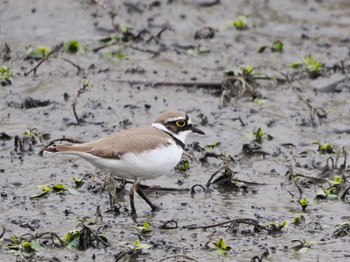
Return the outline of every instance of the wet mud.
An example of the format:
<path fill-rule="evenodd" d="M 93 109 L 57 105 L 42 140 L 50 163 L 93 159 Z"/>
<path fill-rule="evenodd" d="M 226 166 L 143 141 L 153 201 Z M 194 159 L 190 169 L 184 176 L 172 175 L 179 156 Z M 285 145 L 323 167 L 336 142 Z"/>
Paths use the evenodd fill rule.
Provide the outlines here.
<path fill-rule="evenodd" d="M 0 65 L 12 70 L 12 76 L 0 78 L 0 261 L 337 261 L 349 260 L 350 211 L 348 150 L 350 141 L 349 94 L 349 47 L 350 3 L 344 0 L 328 1 L 226 1 L 52 1 L 34 0 L 26 2 L 0 0 Z M 206 136 L 190 136 L 186 149 L 181 166 L 159 178 L 143 182 L 146 195 L 162 209 L 154 214 L 141 198 L 134 199 L 138 215 L 136 220 L 130 216 L 128 190 L 131 185 L 101 172 L 80 159 L 56 156 L 43 158 L 38 152 L 52 140 L 63 138 L 73 141 L 88 141 L 128 128 L 149 126 L 160 113 L 174 109 L 185 110 Z M 37 49 L 41 44 L 50 48 L 42 57 L 30 57 L 28 48 Z M 240 15 L 249 20 L 240 31 L 232 24 Z M 67 40 L 77 40 L 80 47 L 67 46 Z M 294 68 L 289 66 L 296 61 L 301 62 Z M 66 236 L 69 231 L 75 240 Z"/>

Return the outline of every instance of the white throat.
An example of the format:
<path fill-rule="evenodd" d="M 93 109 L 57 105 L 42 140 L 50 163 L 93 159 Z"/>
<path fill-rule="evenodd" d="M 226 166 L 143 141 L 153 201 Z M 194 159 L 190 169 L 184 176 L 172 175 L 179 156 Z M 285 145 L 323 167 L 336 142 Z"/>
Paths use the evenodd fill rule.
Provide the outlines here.
<path fill-rule="evenodd" d="M 185 144 L 185 142 L 187 138 L 192 132 L 191 130 L 182 131 L 176 134 L 170 130 L 166 128 L 163 124 L 159 123 L 153 123 L 152 126 L 165 132 L 170 134 L 179 140 L 183 143 Z"/>

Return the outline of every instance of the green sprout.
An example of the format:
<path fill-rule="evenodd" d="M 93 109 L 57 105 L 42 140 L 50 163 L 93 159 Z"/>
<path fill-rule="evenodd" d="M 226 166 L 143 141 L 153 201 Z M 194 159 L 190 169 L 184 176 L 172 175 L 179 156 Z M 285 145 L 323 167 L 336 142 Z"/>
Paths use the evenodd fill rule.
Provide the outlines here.
<path fill-rule="evenodd" d="M 13 71 L 11 70 L 7 67 L 3 65 L 3 66 L 0 67 L 0 84 L 3 85 L 7 85 L 11 84 L 11 80 L 12 80 L 11 78 L 13 74 Z"/>
<path fill-rule="evenodd" d="M 148 233 L 152 231 L 150 227 L 150 225 L 148 221 L 146 220 L 143 224 L 142 226 L 137 226 L 136 229 L 137 229 L 139 233 Z"/>
<path fill-rule="evenodd" d="M 283 51 L 283 49 L 284 45 L 282 41 L 278 40 L 276 40 L 269 49 L 273 52 L 277 52 L 282 53 Z M 266 49 L 269 46 L 263 45 L 261 46 L 259 46 L 256 51 L 258 53 L 263 53 Z"/>
<path fill-rule="evenodd" d="M 108 37 L 98 40 L 106 45 L 112 45 L 120 41 L 120 39 L 117 35 L 113 34 L 110 34 Z"/>
<path fill-rule="evenodd" d="M 338 186 L 334 185 L 330 187 L 325 190 L 326 195 L 328 200 L 337 200 L 338 198 L 339 190 Z"/>
<path fill-rule="evenodd" d="M 238 18 L 232 22 L 232 25 L 238 30 L 246 30 L 253 26 L 254 26 L 254 24 L 248 20 L 249 19 L 245 16 L 238 16 Z"/>
<path fill-rule="evenodd" d="M 315 72 L 319 73 L 322 68 L 322 66 L 321 62 L 313 58 L 312 55 L 306 55 L 303 60 L 306 66 L 307 66 L 308 73 Z"/>
<path fill-rule="evenodd" d="M 154 246 L 153 245 L 142 243 L 138 239 L 134 241 L 133 245 L 128 245 L 129 248 L 134 252 L 139 250 L 148 249 L 149 249 Z"/>
<path fill-rule="evenodd" d="M 301 205 L 302 208 L 302 212 L 303 210 L 304 212 L 309 205 L 309 201 L 305 198 L 301 199 L 297 202 Z"/>
<path fill-rule="evenodd" d="M 190 165 L 189 161 L 185 160 L 181 160 L 177 165 L 175 169 L 179 171 L 185 172 L 186 171 L 190 169 Z"/>
<path fill-rule="evenodd" d="M 31 48 L 31 47 L 27 49 L 27 53 L 29 58 L 40 59 L 46 57 L 52 50 L 51 48 L 44 45 L 40 45 L 35 49 Z"/>
<path fill-rule="evenodd" d="M 321 143 L 317 141 L 313 141 L 312 144 L 314 144 L 318 145 L 318 152 L 320 152 L 322 154 L 336 154 L 336 153 L 333 148 L 331 144 L 329 143 L 321 144 Z"/>
<path fill-rule="evenodd" d="M 282 42 L 280 40 L 276 40 L 273 44 L 271 48 L 271 51 L 276 52 L 282 53 L 283 51 L 283 46 L 284 46 Z"/>
<path fill-rule="evenodd" d="M 263 45 L 258 47 L 256 52 L 259 53 L 263 53 L 267 47 L 266 45 Z"/>
<path fill-rule="evenodd" d="M 74 195 L 79 195 L 79 193 L 76 188 L 69 188 L 64 185 L 65 184 L 59 183 L 60 184 L 48 185 L 43 184 L 38 187 L 43 191 L 30 197 L 30 199 L 35 199 L 40 198 L 48 194 L 48 193 L 57 192 L 55 193 L 67 191 L 71 194 Z"/>
<path fill-rule="evenodd" d="M 211 150 L 218 146 L 219 144 L 220 146 L 220 141 L 215 141 L 217 142 L 214 142 L 205 146 L 207 148 Z"/>
<path fill-rule="evenodd" d="M 298 61 L 292 62 L 289 66 L 293 68 L 300 68 L 308 73 L 311 79 L 317 78 L 321 73 L 323 66 L 321 62 L 315 59 L 314 59 L 312 55 L 308 55 L 303 58 L 303 61 Z"/>
<path fill-rule="evenodd" d="M 268 140 L 273 140 L 274 137 L 271 135 L 263 132 L 263 130 L 259 127 L 256 132 L 254 132 L 255 139 L 254 141 L 261 144 L 263 141 L 265 137 Z"/>
<path fill-rule="evenodd" d="M 67 53 L 74 54 L 80 52 L 80 53 L 84 53 L 86 50 L 86 48 L 83 48 L 78 41 L 79 40 L 66 40 L 64 43 L 64 48 Z"/>
<path fill-rule="evenodd" d="M 304 216 L 303 215 L 299 215 L 299 216 L 294 217 L 291 223 L 295 225 L 299 225 L 304 224 L 306 220 Z"/>
<path fill-rule="evenodd" d="M 112 59 L 113 58 L 117 58 L 119 60 L 127 60 L 129 57 L 128 53 L 124 52 L 119 50 L 120 51 L 107 51 L 103 53 L 103 55 L 104 57 Z"/>
<path fill-rule="evenodd" d="M 226 245 L 224 239 L 220 238 L 216 243 L 213 243 L 214 249 L 216 249 L 219 256 L 220 255 L 226 255 L 227 251 L 228 251 L 232 248 L 231 247 Z"/>
<path fill-rule="evenodd" d="M 35 240 L 29 241 L 24 241 L 24 240 L 19 243 L 18 244 L 17 238 L 15 238 L 11 237 L 11 239 L 12 243 L 8 244 L 4 247 L 5 249 L 9 250 L 17 255 L 21 255 L 22 256 L 25 258 L 30 258 L 34 256 L 36 252 L 40 252 L 44 250 L 44 248 L 39 242 Z"/>
<path fill-rule="evenodd" d="M 240 67 L 242 71 L 243 76 L 244 75 L 251 75 L 255 69 L 253 66 L 242 66 Z"/>
<path fill-rule="evenodd" d="M 76 178 L 73 176 L 72 179 L 74 183 L 75 187 L 75 188 L 79 188 L 83 186 L 84 182 L 84 178 L 80 179 L 80 180 Z"/>
<path fill-rule="evenodd" d="M 289 223 L 285 220 L 281 222 L 279 221 L 272 221 L 267 224 L 266 228 L 271 232 L 280 232 L 286 228 L 287 228 L 288 224 Z"/>
<path fill-rule="evenodd" d="M 88 227 L 82 224 L 81 223 L 78 227 L 65 233 L 60 239 L 62 241 L 60 241 L 56 239 L 55 238 L 54 243 L 58 245 L 62 243 L 63 241 L 64 246 L 70 249 L 81 250 L 85 250 L 89 247 L 92 246 L 96 246 L 93 242 L 101 243 L 105 246 L 109 245 L 108 244 L 108 239 L 99 232 L 94 232 Z"/>

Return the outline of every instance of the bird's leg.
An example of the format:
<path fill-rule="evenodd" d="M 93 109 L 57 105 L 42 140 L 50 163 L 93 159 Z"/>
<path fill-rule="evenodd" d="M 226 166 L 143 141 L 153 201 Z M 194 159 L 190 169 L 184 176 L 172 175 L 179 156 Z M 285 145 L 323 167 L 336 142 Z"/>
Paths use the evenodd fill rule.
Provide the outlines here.
<path fill-rule="evenodd" d="M 129 191 L 130 204 L 131 208 L 131 216 L 137 216 L 137 215 L 134 203 L 134 193 L 136 186 L 137 188 L 138 182 L 139 181 L 135 181 L 131 187 Z"/>
<path fill-rule="evenodd" d="M 141 189 L 139 185 L 139 182 L 137 182 L 135 186 L 135 189 L 136 191 L 140 196 L 151 208 L 153 212 L 161 210 L 160 209 L 160 208 L 152 203 L 146 196 L 144 193 Z"/>

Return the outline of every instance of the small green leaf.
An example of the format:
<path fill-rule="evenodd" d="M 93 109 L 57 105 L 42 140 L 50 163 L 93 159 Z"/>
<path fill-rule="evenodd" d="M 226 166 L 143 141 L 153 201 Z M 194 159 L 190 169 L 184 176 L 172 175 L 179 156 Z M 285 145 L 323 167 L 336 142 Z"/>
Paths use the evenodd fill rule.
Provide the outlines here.
<path fill-rule="evenodd" d="M 190 164 L 188 160 L 182 160 L 177 164 L 176 169 L 177 170 L 184 172 L 190 169 Z"/>
<path fill-rule="evenodd" d="M 137 250 L 148 249 L 152 247 L 153 247 L 153 245 L 142 243 L 138 240 L 135 240 L 134 242 L 134 246 L 128 246 L 134 250 Z"/>
<path fill-rule="evenodd" d="M 31 253 L 35 252 L 35 249 L 32 248 L 31 242 L 26 241 L 22 241 L 21 244 L 22 249 L 21 247 L 21 249 L 22 251 L 27 253 Z"/>
<path fill-rule="evenodd" d="M 46 46 L 42 45 L 40 45 L 35 49 L 31 48 L 31 47 L 27 49 L 27 51 L 28 57 L 33 58 L 43 58 L 49 54 L 52 50 L 52 49 Z"/>
<path fill-rule="evenodd" d="M 52 188 L 55 192 L 59 192 L 65 190 L 66 190 L 66 186 L 63 184 L 56 184 L 52 186 Z"/>
<path fill-rule="evenodd" d="M 268 46 L 264 45 L 259 47 L 258 46 L 257 53 L 263 53 L 267 47 Z"/>
<path fill-rule="evenodd" d="M 274 42 L 271 48 L 271 49 L 273 52 L 277 52 L 282 53 L 283 51 L 283 43 L 279 40 L 278 40 Z"/>
<path fill-rule="evenodd" d="M 304 216 L 303 215 L 299 215 L 299 216 L 294 217 L 292 221 L 292 224 L 296 225 L 300 225 L 305 223 L 306 220 Z"/>
<path fill-rule="evenodd" d="M 253 73 L 254 69 L 254 67 L 252 66 L 241 66 L 242 73 L 246 75 L 249 75 Z"/>
<path fill-rule="evenodd" d="M 294 61 L 296 62 L 291 62 L 293 63 L 289 64 L 289 67 L 294 68 L 299 68 L 304 64 L 300 61 Z"/>
<path fill-rule="evenodd" d="M 112 58 L 116 58 L 120 60 L 126 60 L 130 57 L 129 56 L 126 52 L 120 51 L 107 51 L 103 53 L 103 55 L 104 57 L 112 59 Z"/>
<path fill-rule="evenodd" d="M 263 136 L 264 134 L 261 128 L 258 128 L 258 129 L 255 134 L 255 141 L 258 143 L 262 143 L 263 140 Z"/>
<path fill-rule="evenodd" d="M 310 206 L 309 205 L 309 201 L 305 198 L 304 198 L 300 200 L 299 203 L 302 207 L 302 210 L 305 211 L 306 207 Z"/>
<path fill-rule="evenodd" d="M 99 41 L 107 45 L 111 45 L 114 44 L 120 40 L 120 39 L 117 35 L 113 34 L 110 34 L 109 37 L 101 39 Z"/>
<path fill-rule="evenodd" d="M 227 251 L 228 251 L 232 248 L 231 247 L 226 245 L 224 239 L 220 238 L 216 243 L 213 243 L 214 248 L 217 250 L 218 255 L 226 255 Z"/>
<path fill-rule="evenodd" d="M 307 66 L 307 70 L 310 72 L 318 72 L 322 69 L 322 65 L 321 62 L 313 58 L 312 55 L 306 55 L 303 60 L 306 66 Z"/>
<path fill-rule="evenodd" d="M 51 192 L 53 190 L 51 186 L 48 186 L 44 184 L 43 184 L 39 186 L 43 191 L 47 192 Z"/>
<path fill-rule="evenodd" d="M 147 233 L 151 231 L 149 222 L 146 220 L 143 224 L 143 226 L 137 226 L 136 229 L 141 233 Z"/>
<path fill-rule="evenodd" d="M 246 16 L 240 16 L 235 20 L 233 22 L 233 26 L 238 30 L 245 30 L 249 28 L 251 23 L 249 21 Z"/>
<path fill-rule="evenodd" d="M 336 175 L 333 180 L 334 184 L 342 185 L 343 183 L 344 182 L 342 177 Z"/>
<path fill-rule="evenodd" d="M 213 149 L 219 145 L 220 145 L 220 141 L 215 141 L 217 142 L 214 142 L 205 146 L 205 147 L 209 149 Z"/>
<path fill-rule="evenodd" d="M 80 179 L 80 180 L 76 178 L 73 176 L 72 179 L 76 188 L 79 188 L 83 186 L 84 182 L 84 178 Z"/>
<path fill-rule="evenodd" d="M 336 153 L 333 148 L 331 144 L 330 143 L 326 143 L 322 145 L 321 143 L 317 141 L 313 141 L 312 144 L 316 144 L 320 147 L 318 147 L 318 151 L 322 154 L 336 154 Z"/>
<path fill-rule="evenodd" d="M 0 67 L 0 80 L 9 80 L 11 77 L 13 73 L 9 68 L 3 65 L 3 66 Z"/>
<path fill-rule="evenodd" d="M 78 52 L 80 48 L 80 44 L 79 44 L 78 40 L 66 40 L 64 43 L 64 48 L 66 52 L 73 54 Z"/>

